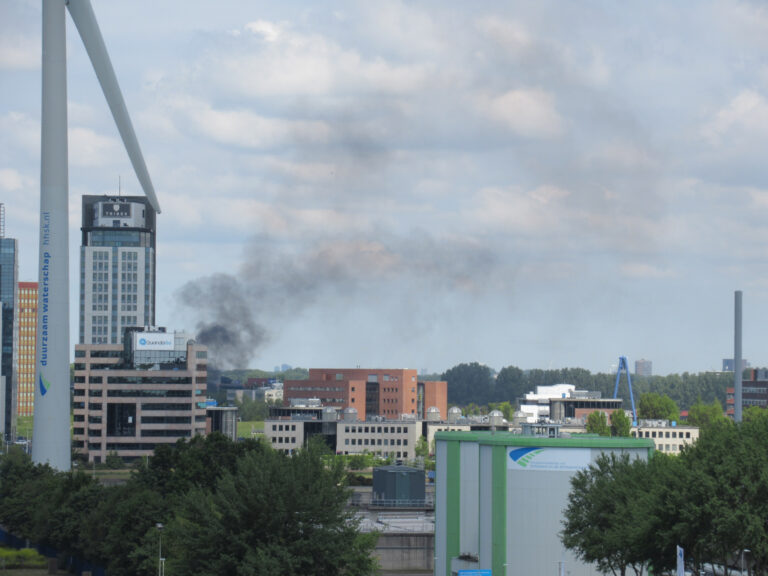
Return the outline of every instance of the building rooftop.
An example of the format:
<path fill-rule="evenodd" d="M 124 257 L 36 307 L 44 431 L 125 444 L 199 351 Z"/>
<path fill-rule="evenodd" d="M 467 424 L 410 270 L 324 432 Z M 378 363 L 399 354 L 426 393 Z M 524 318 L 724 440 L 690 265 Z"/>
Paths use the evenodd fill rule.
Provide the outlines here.
<path fill-rule="evenodd" d="M 609 437 L 590 435 L 573 435 L 569 437 L 552 438 L 539 436 L 527 436 L 506 432 L 488 432 L 482 431 L 460 432 L 444 431 L 435 433 L 435 439 L 439 441 L 472 442 L 487 445 L 516 446 L 568 447 L 607 448 L 647 448 L 652 451 L 656 445 L 649 439 L 641 438 Z"/>

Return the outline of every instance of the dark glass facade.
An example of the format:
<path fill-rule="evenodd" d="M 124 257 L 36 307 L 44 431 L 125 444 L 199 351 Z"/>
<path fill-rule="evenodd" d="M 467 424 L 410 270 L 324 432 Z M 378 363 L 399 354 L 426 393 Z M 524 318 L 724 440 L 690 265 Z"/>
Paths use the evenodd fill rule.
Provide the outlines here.
<path fill-rule="evenodd" d="M 9 238 L 0 238 L 0 301 L 2 305 L 2 325 L 1 329 L 2 353 L 0 363 L 2 374 L 5 378 L 5 387 L 2 392 L 4 401 L 4 417 L 5 427 L 3 431 L 7 442 L 15 438 L 17 376 L 15 372 L 15 326 L 17 298 L 18 272 L 17 240 Z"/>

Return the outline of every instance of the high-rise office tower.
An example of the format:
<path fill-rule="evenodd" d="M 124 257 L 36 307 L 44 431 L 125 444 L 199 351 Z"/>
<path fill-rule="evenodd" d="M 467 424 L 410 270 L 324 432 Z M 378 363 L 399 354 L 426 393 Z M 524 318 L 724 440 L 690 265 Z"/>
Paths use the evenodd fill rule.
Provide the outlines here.
<path fill-rule="evenodd" d="M 640 359 L 635 361 L 635 374 L 638 376 L 651 377 L 653 373 L 652 370 L 652 361 L 645 359 Z"/>
<path fill-rule="evenodd" d="M 16 321 L 18 266 L 18 255 L 17 239 L 5 238 L 5 214 L 4 205 L 0 203 L 0 300 L 2 307 L 1 333 L 2 351 L 0 362 L 0 371 L 5 378 L 2 393 L 2 431 L 7 442 L 15 439 L 16 419 L 17 385 L 16 365 L 17 359 L 17 342 Z"/>
<path fill-rule="evenodd" d="M 146 197 L 126 196 L 84 196 L 82 203 L 82 239 L 80 263 L 80 292 L 79 343 L 84 344 L 121 344 L 125 327 L 155 325 L 155 261 L 156 213 Z"/>
<path fill-rule="evenodd" d="M 34 391 L 37 316 L 38 308 L 38 282 L 18 282 L 18 310 L 17 314 L 18 346 L 18 357 L 17 370 L 18 392 L 17 415 L 22 416 L 32 416 L 34 405 Z"/>

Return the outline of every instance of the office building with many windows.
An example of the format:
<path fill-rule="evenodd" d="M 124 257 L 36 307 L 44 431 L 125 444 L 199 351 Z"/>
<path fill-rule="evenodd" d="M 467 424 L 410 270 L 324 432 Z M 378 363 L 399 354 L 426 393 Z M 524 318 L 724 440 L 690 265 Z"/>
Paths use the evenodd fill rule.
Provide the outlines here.
<path fill-rule="evenodd" d="M 354 408 L 362 421 L 375 416 L 395 420 L 407 415 L 416 418 L 423 418 L 429 408 L 436 407 L 442 415 L 447 414 L 447 383 L 439 381 L 418 382 L 417 371 L 412 369 L 317 369 L 311 368 L 308 380 L 285 380 L 283 387 L 283 402 L 287 407 L 293 401 L 299 400 L 318 399 L 322 405 L 338 408 Z"/>
<path fill-rule="evenodd" d="M 652 365 L 652 361 L 647 359 L 640 359 L 635 361 L 635 376 L 651 377 L 653 374 Z"/>
<path fill-rule="evenodd" d="M 18 297 L 18 250 L 17 239 L 5 238 L 5 214 L 4 205 L 0 204 L 0 336 L 2 348 L 0 359 L 0 373 L 5 378 L 0 400 L 0 416 L 2 431 L 7 442 L 15 438 L 16 430 L 17 372 L 18 348 L 16 324 L 17 320 L 16 312 Z"/>
<path fill-rule="evenodd" d="M 32 416 L 34 407 L 34 391 L 36 342 L 37 335 L 38 287 L 38 282 L 18 282 L 18 338 L 18 364 L 17 377 L 18 382 L 17 415 L 22 416 Z"/>
<path fill-rule="evenodd" d="M 125 328 L 155 325 L 155 266 L 156 214 L 147 198 L 130 196 L 84 196 L 82 202 L 82 241 L 80 259 L 80 293 L 79 342 L 83 344 L 120 344 Z"/>
<path fill-rule="evenodd" d="M 124 344 L 80 344 L 75 347 L 73 444 L 76 450 L 90 462 L 104 462 L 107 455 L 113 452 L 127 461 L 152 454 L 157 445 L 206 434 L 206 400 L 207 350 L 183 333 L 167 333 L 161 328 L 151 330 L 127 329 Z"/>

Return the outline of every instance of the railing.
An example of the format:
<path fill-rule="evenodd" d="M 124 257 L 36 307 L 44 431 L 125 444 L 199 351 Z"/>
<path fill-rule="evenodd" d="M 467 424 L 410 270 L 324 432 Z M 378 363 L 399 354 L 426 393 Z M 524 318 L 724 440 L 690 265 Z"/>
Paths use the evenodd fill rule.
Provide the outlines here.
<path fill-rule="evenodd" d="M 372 498 L 369 505 L 373 507 L 392 508 L 434 508 L 434 502 L 433 497 L 426 497 L 422 499 L 388 499 Z"/>

